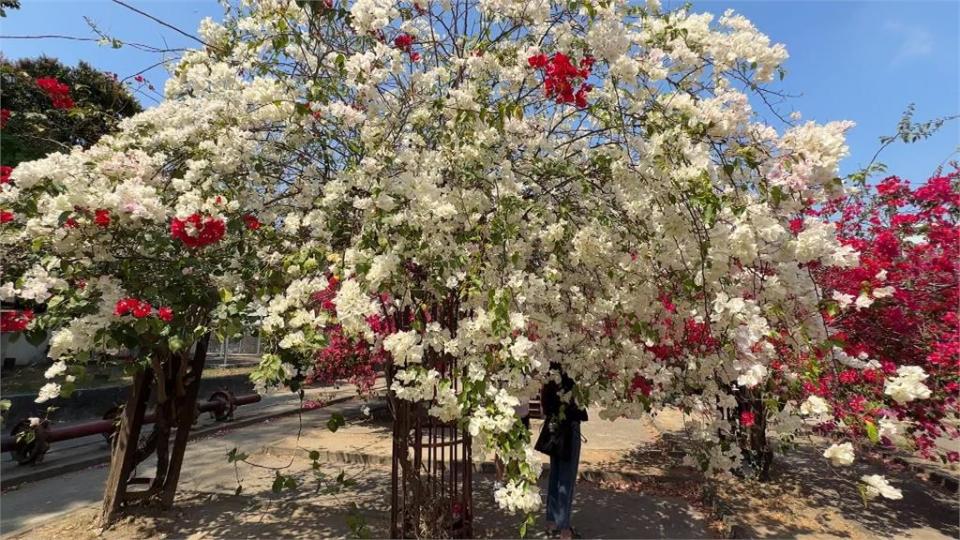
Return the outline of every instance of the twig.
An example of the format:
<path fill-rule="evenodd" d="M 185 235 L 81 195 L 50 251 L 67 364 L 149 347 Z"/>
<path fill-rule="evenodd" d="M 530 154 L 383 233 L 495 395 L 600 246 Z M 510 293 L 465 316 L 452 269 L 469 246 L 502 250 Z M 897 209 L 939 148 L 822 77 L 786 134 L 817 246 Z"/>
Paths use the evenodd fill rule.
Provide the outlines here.
<path fill-rule="evenodd" d="M 161 25 L 171 29 L 178 33 L 199 43 L 209 48 L 219 51 L 220 49 L 204 41 L 198 37 L 182 30 L 156 17 L 151 15 L 120 0 L 112 0 L 113 2 L 144 16 L 156 22 Z"/>

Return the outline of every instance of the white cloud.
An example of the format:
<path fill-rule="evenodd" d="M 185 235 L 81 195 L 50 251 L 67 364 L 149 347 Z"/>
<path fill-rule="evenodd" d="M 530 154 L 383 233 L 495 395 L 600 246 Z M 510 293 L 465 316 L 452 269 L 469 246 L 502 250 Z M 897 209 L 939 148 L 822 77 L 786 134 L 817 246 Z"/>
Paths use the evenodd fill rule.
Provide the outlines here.
<path fill-rule="evenodd" d="M 898 21 L 887 21 L 883 28 L 890 33 L 892 38 L 900 40 L 896 51 L 890 61 L 890 66 L 896 66 L 908 60 L 927 56 L 933 53 L 935 44 L 934 36 L 926 29 L 920 26 L 908 25 Z"/>

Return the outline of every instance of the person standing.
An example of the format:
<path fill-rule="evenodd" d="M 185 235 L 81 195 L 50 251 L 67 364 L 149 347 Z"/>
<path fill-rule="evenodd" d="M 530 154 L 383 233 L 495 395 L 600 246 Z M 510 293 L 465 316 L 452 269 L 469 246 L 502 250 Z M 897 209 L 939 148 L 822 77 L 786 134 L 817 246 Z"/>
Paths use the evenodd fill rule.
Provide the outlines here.
<path fill-rule="evenodd" d="M 551 363 L 551 370 L 560 372 L 560 383 L 552 379 L 543 386 L 541 393 L 541 400 L 544 416 L 544 425 L 535 446 L 537 450 L 550 456 L 550 467 L 546 513 L 547 531 L 550 536 L 564 539 L 579 538 L 578 534 L 571 524 L 571 515 L 581 447 L 581 423 L 588 420 L 586 409 L 578 405 L 573 398 L 575 383 L 563 370 L 559 364 Z"/>

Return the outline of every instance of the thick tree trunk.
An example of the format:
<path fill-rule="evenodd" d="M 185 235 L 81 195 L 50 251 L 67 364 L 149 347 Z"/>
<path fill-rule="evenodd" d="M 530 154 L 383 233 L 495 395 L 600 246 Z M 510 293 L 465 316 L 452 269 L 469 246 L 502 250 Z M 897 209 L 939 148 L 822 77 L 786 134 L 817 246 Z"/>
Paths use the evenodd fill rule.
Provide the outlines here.
<path fill-rule="evenodd" d="M 110 471 L 106 484 L 100 521 L 102 528 L 110 525 L 123 502 L 128 478 L 136 463 L 138 444 L 150 391 L 150 386 L 154 376 L 151 368 L 146 368 L 135 376 L 131 392 L 121 417 L 119 431 L 113 445 Z"/>
<path fill-rule="evenodd" d="M 197 414 L 196 405 L 199 389 L 199 385 L 204 367 L 210 337 L 208 333 L 197 343 L 193 358 L 189 365 L 189 371 L 184 370 L 184 363 L 178 366 L 176 410 L 176 421 L 178 426 L 161 500 L 163 506 L 168 507 L 172 505 L 182 466 L 190 430 Z"/>
<path fill-rule="evenodd" d="M 124 505 L 140 502 L 157 501 L 164 507 L 170 507 L 174 500 L 190 432 L 197 413 L 196 404 L 209 341 L 209 334 L 198 340 L 192 356 L 187 352 L 171 355 L 164 359 L 156 358 L 150 367 L 144 369 L 135 377 L 133 389 L 121 419 L 120 429 L 114 446 L 101 516 L 101 527 L 108 527 Z M 132 483 L 131 474 L 137 465 L 155 452 L 157 457 L 156 474 L 145 491 L 128 491 L 128 485 Z M 152 388 L 156 397 L 155 424 L 147 444 L 139 445 L 145 412 Z M 172 449 L 169 439 L 176 429 Z"/>

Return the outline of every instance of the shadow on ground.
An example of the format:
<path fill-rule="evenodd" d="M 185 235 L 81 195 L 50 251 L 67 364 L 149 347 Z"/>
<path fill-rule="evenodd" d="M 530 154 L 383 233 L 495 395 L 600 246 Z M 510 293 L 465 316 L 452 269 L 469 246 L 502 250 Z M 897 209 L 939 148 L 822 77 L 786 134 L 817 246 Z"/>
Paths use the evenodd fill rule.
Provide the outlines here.
<path fill-rule="evenodd" d="M 958 523 L 958 502 L 955 497 L 907 473 L 862 463 L 843 468 L 834 468 L 814 450 L 808 447 L 802 447 L 784 455 L 778 455 L 773 465 L 771 482 L 762 483 L 753 481 L 731 481 L 721 484 L 719 490 L 721 497 L 740 521 L 747 523 L 757 537 L 780 538 L 825 534 L 841 538 L 911 537 L 916 538 L 960 538 Z M 894 485 L 903 491 L 903 500 L 874 499 L 865 506 L 857 490 L 858 479 L 865 474 L 885 474 Z"/>
<path fill-rule="evenodd" d="M 106 540 L 129 538 L 341 538 L 353 535 L 348 523 L 360 516 L 370 537 L 381 538 L 389 536 L 389 468 L 348 468 L 348 474 L 356 483 L 339 494 L 316 493 L 309 483 L 303 483 L 299 489 L 278 494 L 263 490 L 238 495 L 192 491 L 182 492 L 174 509 L 139 508 L 99 538 Z M 707 538 L 706 520 L 683 501 L 605 489 L 583 482 L 578 488 L 574 523 L 585 536 L 591 538 Z M 483 538 L 518 538 L 522 516 L 506 514 L 496 509 L 492 496 L 494 480 L 488 475 L 478 475 L 475 490 L 475 536 Z M 23 534 L 19 538 L 44 539 L 70 538 L 74 540 L 98 538 L 93 527 L 96 510 L 86 509 L 56 522 Z M 542 537 L 543 519 L 529 532 L 532 537 Z"/>

